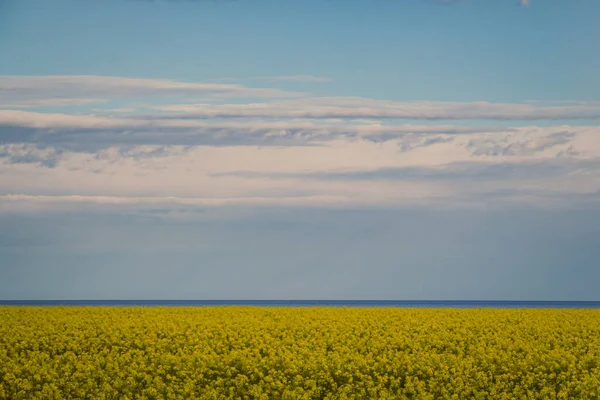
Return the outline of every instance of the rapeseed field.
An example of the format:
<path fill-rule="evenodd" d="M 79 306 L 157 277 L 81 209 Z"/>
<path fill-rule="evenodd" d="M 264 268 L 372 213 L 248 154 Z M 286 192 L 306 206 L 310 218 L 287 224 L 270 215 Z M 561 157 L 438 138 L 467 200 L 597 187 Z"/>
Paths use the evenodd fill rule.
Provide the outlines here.
<path fill-rule="evenodd" d="M 386 308 L 277 308 L 228 306 L 224 307 L 173 308 L 163 307 L 0 307 L 0 399 L 366 399 L 600 399 L 600 310 L 516 309 L 408 309 Z"/>

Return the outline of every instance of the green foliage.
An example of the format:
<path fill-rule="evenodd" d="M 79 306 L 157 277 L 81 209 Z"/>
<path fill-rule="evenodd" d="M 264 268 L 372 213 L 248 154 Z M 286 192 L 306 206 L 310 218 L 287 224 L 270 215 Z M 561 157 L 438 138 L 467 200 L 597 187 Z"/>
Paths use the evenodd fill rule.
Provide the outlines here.
<path fill-rule="evenodd" d="M 190 308 L 2 307 L 0 313 L 0 399 L 312 399 L 600 399 L 600 310 L 325 308 L 200 307 Z"/>

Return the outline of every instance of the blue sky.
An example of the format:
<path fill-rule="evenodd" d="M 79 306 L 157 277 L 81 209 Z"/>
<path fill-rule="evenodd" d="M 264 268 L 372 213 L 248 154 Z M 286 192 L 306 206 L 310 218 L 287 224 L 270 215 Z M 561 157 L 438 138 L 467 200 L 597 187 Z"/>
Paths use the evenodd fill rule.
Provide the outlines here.
<path fill-rule="evenodd" d="M 170 1 L 116 0 L 85 2 L 75 0 L 35 1 L 3 0 L 0 45 L 3 55 L 0 72 L 11 75 L 84 74 L 173 79 L 189 81 L 228 78 L 244 81 L 254 77 L 308 74 L 333 78 L 327 85 L 287 83 L 288 87 L 307 90 L 320 95 L 364 96 L 393 100 L 424 100 L 517 102 L 529 100 L 600 100 L 599 56 L 600 28 L 596 22 L 600 7 L 597 1 L 533 0 L 530 7 L 519 7 L 514 0 L 485 1 L 477 0 L 442 3 L 433 0 L 369 1 L 357 0 L 257 1 Z"/>
<path fill-rule="evenodd" d="M 593 0 L 346 1 L 334 0 L 122 0 L 88 1 L 0 0 L 0 291 L 1 299 L 122 298 L 285 298 L 598 300 L 600 232 L 594 223 L 600 216 L 600 74 L 600 2 Z"/>

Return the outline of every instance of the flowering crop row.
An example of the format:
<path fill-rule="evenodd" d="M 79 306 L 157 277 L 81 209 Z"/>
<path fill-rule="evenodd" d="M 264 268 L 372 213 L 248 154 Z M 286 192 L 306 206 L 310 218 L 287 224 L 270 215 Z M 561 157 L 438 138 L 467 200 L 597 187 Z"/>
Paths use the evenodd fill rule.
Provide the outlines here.
<path fill-rule="evenodd" d="M 222 307 L 177 308 L 111 307 L 0 307 L 0 399 L 316 399 L 491 399 L 600 399 L 600 310 L 490 309 L 304 308 Z"/>

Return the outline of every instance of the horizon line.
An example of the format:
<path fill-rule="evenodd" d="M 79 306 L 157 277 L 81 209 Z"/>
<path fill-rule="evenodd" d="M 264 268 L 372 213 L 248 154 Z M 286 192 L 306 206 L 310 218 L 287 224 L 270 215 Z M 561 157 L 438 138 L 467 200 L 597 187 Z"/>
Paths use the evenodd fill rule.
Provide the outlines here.
<path fill-rule="evenodd" d="M 395 302 L 418 303 L 428 302 L 449 303 L 471 303 L 475 302 L 498 303 L 600 303 L 600 300 L 515 300 L 481 299 L 147 299 L 87 299 L 83 298 L 81 299 L 0 299 L 0 303 L 7 302 Z"/>

